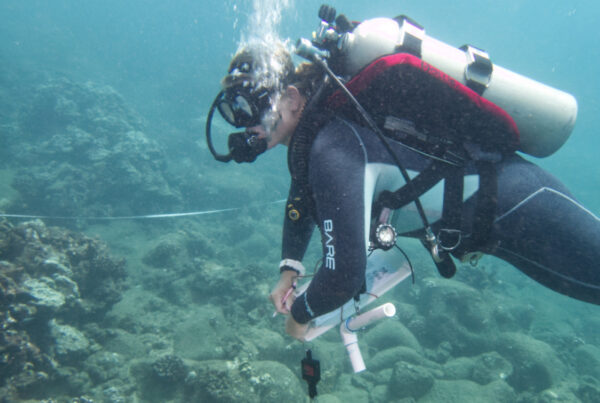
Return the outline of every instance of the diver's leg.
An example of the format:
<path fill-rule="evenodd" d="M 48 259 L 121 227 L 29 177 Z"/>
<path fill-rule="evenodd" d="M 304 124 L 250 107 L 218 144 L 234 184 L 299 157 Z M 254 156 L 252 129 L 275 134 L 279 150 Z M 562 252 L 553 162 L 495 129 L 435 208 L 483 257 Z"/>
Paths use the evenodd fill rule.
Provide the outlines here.
<path fill-rule="evenodd" d="M 574 298 L 600 305 L 600 219 L 576 201 L 559 181 L 551 175 L 535 165 L 515 156 L 497 166 L 498 190 L 498 199 L 497 212 L 490 238 L 485 248 L 485 252 L 492 254 L 510 263 L 535 280 L 556 291 Z"/>

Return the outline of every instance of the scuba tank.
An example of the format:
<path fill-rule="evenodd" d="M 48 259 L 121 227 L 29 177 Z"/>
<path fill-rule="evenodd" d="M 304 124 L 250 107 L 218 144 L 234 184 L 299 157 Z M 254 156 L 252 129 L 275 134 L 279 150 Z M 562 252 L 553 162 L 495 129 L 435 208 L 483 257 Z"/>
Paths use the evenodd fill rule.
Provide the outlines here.
<path fill-rule="evenodd" d="M 337 47 L 344 61 L 342 75 L 350 77 L 355 76 L 360 70 L 379 57 L 404 51 L 418 56 L 424 61 L 442 71 L 459 82 L 473 89 L 483 97 L 502 108 L 514 119 L 520 134 L 519 151 L 537 157 L 546 157 L 557 151 L 568 139 L 573 129 L 577 114 L 577 103 L 574 96 L 513 72 L 492 63 L 487 53 L 471 46 L 465 46 L 459 49 L 426 35 L 424 29 L 406 17 L 392 18 L 374 18 L 358 24 L 354 29 L 338 36 Z"/>
<path fill-rule="evenodd" d="M 350 112 L 344 104 L 349 103 L 363 120 L 380 139 L 405 179 L 406 185 L 394 192 L 380 195 L 374 207 L 375 218 L 385 209 L 398 209 L 413 200 L 423 222 L 425 234 L 421 241 L 429 251 L 440 273 L 446 278 L 454 275 L 456 268 L 449 255 L 457 253 L 457 257 L 484 244 L 493 221 L 489 206 L 495 207 L 496 191 L 493 164 L 502 153 L 518 150 L 537 157 L 546 157 L 559 149 L 569 137 L 576 119 L 577 103 L 573 96 L 492 64 L 487 53 L 470 45 L 458 49 L 425 35 L 424 29 L 405 16 L 373 19 L 358 23 L 351 22 L 343 15 L 335 16 L 335 9 L 324 4 L 319 11 L 321 24 L 311 41 L 300 39 L 296 46 L 297 54 L 320 65 L 339 89 L 327 99 L 330 111 Z M 478 226 L 474 226 L 470 242 L 461 242 L 462 178 L 461 158 L 454 162 L 446 157 L 459 148 L 478 161 L 482 202 L 477 205 Z M 420 152 L 449 165 L 432 164 L 430 172 L 424 171 L 414 180 L 409 178 L 401 162 L 390 149 L 385 132 L 403 132 L 402 138 L 426 147 Z M 438 234 L 434 234 L 419 200 L 425 188 L 421 183 L 436 183 L 444 178 L 444 210 Z"/>

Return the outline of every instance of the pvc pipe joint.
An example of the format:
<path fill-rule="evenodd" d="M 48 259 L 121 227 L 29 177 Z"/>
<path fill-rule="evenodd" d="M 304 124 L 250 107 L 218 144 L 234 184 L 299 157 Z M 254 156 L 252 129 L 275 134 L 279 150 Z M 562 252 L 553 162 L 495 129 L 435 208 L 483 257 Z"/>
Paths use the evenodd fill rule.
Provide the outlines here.
<path fill-rule="evenodd" d="M 340 325 L 340 333 L 344 344 L 347 350 L 354 372 L 357 373 L 364 371 L 366 367 L 359 348 L 356 331 L 380 319 L 395 315 L 396 310 L 394 305 L 390 303 L 386 303 L 369 311 L 357 316 L 349 318 Z"/>

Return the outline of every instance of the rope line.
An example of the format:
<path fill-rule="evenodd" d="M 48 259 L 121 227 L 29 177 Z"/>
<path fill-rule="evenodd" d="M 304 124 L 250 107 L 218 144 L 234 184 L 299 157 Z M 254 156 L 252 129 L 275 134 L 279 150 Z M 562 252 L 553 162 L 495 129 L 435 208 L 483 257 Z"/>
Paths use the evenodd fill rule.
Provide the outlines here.
<path fill-rule="evenodd" d="M 286 199 L 282 199 L 271 202 L 240 207 L 222 209 L 198 211 L 178 213 L 166 213 L 145 215 L 125 216 L 104 217 L 96 216 L 81 216 L 77 217 L 69 216 L 53 216 L 37 215 L 15 214 L 0 214 L 0 218 L 16 218 L 39 219 L 66 220 L 103 220 L 107 221 L 116 220 L 136 220 L 147 219 L 170 218 L 209 215 L 240 210 L 248 208 L 258 207 L 281 203 L 286 201 Z"/>

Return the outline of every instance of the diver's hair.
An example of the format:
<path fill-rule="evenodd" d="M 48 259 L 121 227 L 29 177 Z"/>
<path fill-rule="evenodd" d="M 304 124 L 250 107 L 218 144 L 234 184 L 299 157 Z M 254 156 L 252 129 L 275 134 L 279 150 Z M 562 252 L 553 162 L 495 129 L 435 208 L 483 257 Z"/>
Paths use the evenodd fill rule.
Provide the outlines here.
<path fill-rule="evenodd" d="M 324 75 L 321 67 L 313 63 L 303 62 L 296 69 L 288 84 L 296 87 L 302 95 L 309 99 L 312 97 L 322 80 Z"/>
<path fill-rule="evenodd" d="M 248 44 L 240 49 L 233 58 L 228 69 L 228 74 L 222 81 L 222 87 L 227 88 L 241 84 L 246 82 L 256 89 L 263 88 L 274 92 L 278 92 L 290 82 L 294 80 L 294 65 L 290 54 L 283 43 L 276 43 L 269 46 L 259 43 Z"/>

